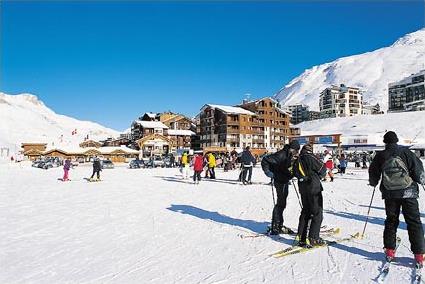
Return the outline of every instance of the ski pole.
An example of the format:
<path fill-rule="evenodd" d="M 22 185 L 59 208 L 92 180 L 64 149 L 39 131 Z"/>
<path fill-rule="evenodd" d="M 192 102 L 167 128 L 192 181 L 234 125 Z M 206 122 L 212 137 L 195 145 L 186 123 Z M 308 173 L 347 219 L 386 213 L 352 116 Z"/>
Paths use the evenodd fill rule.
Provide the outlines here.
<path fill-rule="evenodd" d="M 294 181 L 292 180 L 291 180 L 297 196 L 301 210 L 303 209 L 303 208 L 300 198 L 297 188 L 295 185 Z"/>
<path fill-rule="evenodd" d="M 273 178 L 271 178 L 271 187 L 272 191 L 273 203 L 274 207 L 273 205 L 272 217 L 271 224 L 271 230 L 274 226 L 274 212 L 276 204 L 274 195 L 274 191 Z"/>
<path fill-rule="evenodd" d="M 366 219 L 362 234 L 359 237 L 363 238 L 364 236 L 364 235 L 368 221 L 371 208 L 375 192 L 376 188 L 376 185 L 373 190 L 372 196 L 370 202 L 368 210 Z"/>

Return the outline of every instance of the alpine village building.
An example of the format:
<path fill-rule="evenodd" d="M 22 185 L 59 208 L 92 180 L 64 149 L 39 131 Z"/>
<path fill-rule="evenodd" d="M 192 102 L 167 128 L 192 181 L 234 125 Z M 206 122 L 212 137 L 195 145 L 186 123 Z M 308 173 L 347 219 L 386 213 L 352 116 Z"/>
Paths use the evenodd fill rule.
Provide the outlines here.
<path fill-rule="evenodd" d="M 141 117 L 133 122 L 131 128 L 131 137 L 135 144 L 135 147 L 139 148 L 143 157 L 166 154 L 173 152 L 189 150 L 191 147 L 192 138 L 196 133 L 192 131 L 196 127 L 190 119 L 182 115 L 170 112 L 160 113 L 161 114 L 150 113 L 146 113 Z"/>
<path fill-rule="evenodd" d="M 362 108 L 363 104 L 361 91 L 357 88 L 352 87 L 348 87 L 343 84 L 339 86 L 333 85 L 323 90 L 320 95 L 319 108 L 320 106 L 320 114 L 321 118 L 344 117 L 362 115 Z"/>
<path fill-rule="evenodd" d="M 266 152 L 281 149 L 288 140 L 289 136 L 295 136 L 300 134 L 299 129 L 290 127 L 290 114 L 285 111 L 280 107 L 279 103 L 270 97 L 266 97 L 255 101 L 244 101 L 241 105 L 235 106 L 228 106 L 209 104 L 204 105 L 201 109 L 199 116 L 199 124 L 200 146 L 206 151 L 226 152 L 236 148 L 244 148 L 249 145 L 255 154 L 259 155 Z"/>

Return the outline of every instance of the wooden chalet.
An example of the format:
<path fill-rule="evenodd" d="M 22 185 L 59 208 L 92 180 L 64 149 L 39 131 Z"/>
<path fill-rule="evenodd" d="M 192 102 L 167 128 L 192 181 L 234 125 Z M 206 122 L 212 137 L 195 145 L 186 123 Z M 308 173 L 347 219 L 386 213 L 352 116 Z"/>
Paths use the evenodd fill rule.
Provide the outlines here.
<path fill-rule="evenodd" d="M 160 155 L 169 153 L 173 142 L 171 139 L 163 135 L 156 133 L 154 133 L 146 136 L 136 141 L 138 145 L 143 156 L 143 157 L 147 157 L 151 156 L 155 154 L 160 154 Z"/>

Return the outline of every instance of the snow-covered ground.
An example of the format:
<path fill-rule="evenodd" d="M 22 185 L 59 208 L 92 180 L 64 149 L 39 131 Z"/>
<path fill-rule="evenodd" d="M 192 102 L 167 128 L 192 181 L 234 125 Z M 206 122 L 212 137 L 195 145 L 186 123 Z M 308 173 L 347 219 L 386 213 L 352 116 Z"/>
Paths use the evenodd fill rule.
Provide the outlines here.
<path fill-rule="evenodd" d="M 89 183 L 82 179 L 91 173 L 90 165 L 77 167 L 69 173 L 73 181 L 64 183 L 57 180 L 62 174 L 62 168 L 46 170 L 31 168 L 28 163 L 15 164 L 1 163 L 0 169 L 0 283 L 261 283 L 370 283 L 375 278 L 382 263 L 382 237 L 384 217 L 383 203 L 378 192 L 374 200 L 366 238 L 280 259 L 272 258 L 270 254 L 291 244 L 292 237 L 271 238 L 267 237 L 242 239 L 237 235 L 263 231 L 269 223 L 273 201 L 270 186 L 266 185 L 267 180 L 259 168 L 255 168 L 253 180 L 259 184 L 243 186 L 236 183 L 237 171 L 225 173 L 218 169 L 216 181 L 204 180 L 197 186 L 182 180 L 177 169 L 149 169 L 131 170 L 122 165 L 102 172 L 103 182 Z M 341 227 L 343 237 L 362 230 L 372 190 L 367 184 L 365 171 L 350 168 L 344 177 L 338 176 L 334 183 L 324 183 L 324 225 Z M 387 283 L 407 283 L 410 277 L 412 261 L 405 223 L 402 217 L 399 232 L 403 242 Z M 285 212 L 286 225 L 296 227 L 300 210 L 296 195 L 291 186 L 288 206 Z M 422 195 L 420 202 L 423 209 L 424 199 Z"/>
<path fill-rule="evenodd" d="M 386 131 L 395 131 L 399 137 L 400 143 L 409 145 L 419 143 L 425 143 L 425 115 L 425 111 L 415 111 L 413 112 L 390 113 L 378 115 L 364 115 L 348 117 L 332 118 L 323 119 L 303 122 L 295 126 L 301 129 L 301 135 L 328 134 L 341 134 L 346 138 L 352 136 L 366 136 L 368 139 L 368 144 L 383 144 L 383 136 Z M 343 144 L 351 144 L 343 140 Z"/>

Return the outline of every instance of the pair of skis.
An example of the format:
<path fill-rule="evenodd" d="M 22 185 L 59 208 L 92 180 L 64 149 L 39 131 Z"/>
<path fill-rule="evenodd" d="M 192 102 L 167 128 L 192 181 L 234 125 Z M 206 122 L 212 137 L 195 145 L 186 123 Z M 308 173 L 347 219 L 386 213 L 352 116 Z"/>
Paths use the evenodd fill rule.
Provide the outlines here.
<path fill-rule="evenodd" d="M 380 272 L 376 278 L 376 282 L 381 284 L 385 283 L 388 276 L 390 272 L 390 268 L 392 265 L 393 260 L 390 260 L 386 259 L 382 267 L 381 268 Z M 417 264 L 416 263 L 412 274 L 411 283 L 414 284 L 424 284 L 425 280 L 422 276 L 422 267 Z M 401 239 L 397 237 L 395 250 L 396 252 L 401 243 Z"/>
<path fill-rule="evenodd" d="M 332 240 L 325 240 L 325 244 L 319 246 L 307 247 L 302 246 L 294 245 L 288 248 L 281 250 L 278 251 L 270 255 L 271 256 L 275 258 L 280 258 L 292 255 L 304 253 L 312 251 L 318 249 L 326 247 L 334 246 L 343 242 L 346 242 L 351 240 L 355 238 L 354 236 L 350 236 L 350 237 Z M 331 236 L 333 235 L 328 235 Z"/>
<path fill-rule="evenodd" d="M 269 236 L 275 236 L 270 234 L 270 229 L 266 232 L 261 233 L 243 234 L 238 234 L 239 237 L 243 239 L 252 238 L 264 237 Z M 325 226 L 321 228 L 320 233 L 320 234 L 327 235 L 334 235 L 339 233 L 340 232 L 340 228 L 328 228 Z M 287 233 L 282 233 L 285 235 L 297 236 L 295 235 L 297 234 L 293 229 L 287 228 L 284 229 L 287 230 Z M 275 235 L 278 236 L 280 235 Z"/>

